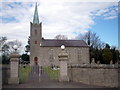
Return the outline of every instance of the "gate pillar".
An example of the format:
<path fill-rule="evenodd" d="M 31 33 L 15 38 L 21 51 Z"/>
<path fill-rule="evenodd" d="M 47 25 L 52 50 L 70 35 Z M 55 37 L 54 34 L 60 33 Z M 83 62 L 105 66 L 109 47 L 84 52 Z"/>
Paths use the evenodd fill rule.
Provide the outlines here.
<path fill-rule="evenodd" d="M 10 63 L 10 77 L 8 81 L 8 84 L 19 84 L 19 59 L 20 55 L 17 53 L 15 52 L 12 54 L 11 54 L 10 58 L 11 56 Z"/>
<path fill-rule="evenodd" d="M 65 46 L 63 44 L 61 47 L 62 51 L 60 52 L 58 56 L 60 63 L 60 73 L 59 80 L 60 82 L 65 81 L 69 81 L 68 72 L 67 68 L 68 54 L 64 49 L 65 49 Z"/>

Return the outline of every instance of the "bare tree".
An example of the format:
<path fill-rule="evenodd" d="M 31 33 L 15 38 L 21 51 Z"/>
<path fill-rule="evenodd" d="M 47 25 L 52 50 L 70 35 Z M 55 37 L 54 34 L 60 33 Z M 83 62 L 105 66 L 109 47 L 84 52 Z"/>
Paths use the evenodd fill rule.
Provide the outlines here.
<path fill-rule="evenodd" d="M 83 34 L 79 34 L 77 37 L 77 39 L 83 40 L 90 46 L 94 48 L 97 48 L 95 47 L 100 48 L 104 46 L 102 46 L 103 44 L 100 40 L 99 36 L 96 36 L 98 35 L 94 32 L 88 31 L 87 33 Z"/>
<path fill-rule="evenodd" d="M 104 49 L 106 44 L 107 43 L 102 42 L 100 44 L 99 42 L 98 48 Z"/>
<path fill-rule="evenodd" d="M 58 34 L 60 35 L 58 35 L 53 38 L 60 40 L 68 40 L 68 38 L 64 35 Z"/>
<path fill-rule="evenodd" d="M 2 47 L 2 52 L 4 53 L 8 53 L 9 51 L 9 46 L 6 44 L 5 43 Z"/>
<path fill-rule="evenodd" d="M 4 45 L 6 40 L 7 40 L 7 37 L 0 37 L 0 51 L 2 49 L 3 45 Z"/>
<path fill-rule="evenodd" d="M 14 52 L 14 45 L 18 46 L 17 47 L 17 52 L 21 53 L 20 52 L 22 47 L 22 43 L 20 41 L 16 40 L 12 41 L 10 41 L 5 44 L 6 45 L 8 46 L 8 50 L 9 54 Z"/>

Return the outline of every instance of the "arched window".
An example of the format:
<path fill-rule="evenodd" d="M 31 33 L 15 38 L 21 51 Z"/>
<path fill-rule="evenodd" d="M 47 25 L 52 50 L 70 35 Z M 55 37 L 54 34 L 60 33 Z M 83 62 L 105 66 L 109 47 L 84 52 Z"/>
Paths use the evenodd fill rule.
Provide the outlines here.
<path fill-rule="evenodd" d="M 79 62 L 81 59 L 81 50 L 79 48 L 77 51 L 78 59 Z"/>
<path fill-rule="evenodd" d="M 37 64 L 38 64 L 38 57 L 34 57 L 34 63 Z"/>
<path fill-rule="evenodd" d="M 37 30 L 35 28 L 35 35 L 37 35 Z"/>
<path fill-rule="evenodd" d="M 53 49 L 50 49 L 48 53 L 49 53 L 49 61 L 52 62 L 54 61 L 54 55 L 53 57 L 54 52 Z"/>

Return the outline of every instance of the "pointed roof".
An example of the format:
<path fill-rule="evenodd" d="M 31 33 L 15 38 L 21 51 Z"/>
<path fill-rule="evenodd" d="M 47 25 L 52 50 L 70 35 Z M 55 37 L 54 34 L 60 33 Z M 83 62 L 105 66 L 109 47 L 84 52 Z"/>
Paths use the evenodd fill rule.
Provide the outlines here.
<path fill-rule="evenodd" d="M 34 13 L 33 24 L 39 24 L 39 19 L 37 7 L 37 2 L 36 4 Z"/>

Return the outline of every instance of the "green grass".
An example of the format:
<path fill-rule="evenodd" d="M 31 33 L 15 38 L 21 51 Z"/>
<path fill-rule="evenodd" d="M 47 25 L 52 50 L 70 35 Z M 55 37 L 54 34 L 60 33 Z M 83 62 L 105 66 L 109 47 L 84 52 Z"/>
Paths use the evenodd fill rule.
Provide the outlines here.
<path fill-rule="evenodd" d="M 51 80 L 58 80 L 59 76 L 59 70 L 54 70 L 49 67 L 45 67 L 43 68 L 46 73 L 47 73 Z"/>
<path fill-rule="evenodd" d="M 23 83 L 27 81 L 29 74 L 30 70 L 31 72 L 31 67 L 30 66 L 26 66 L 24 69 L 24 66 L 21 66 L 19 69 L 20 73 L 19 74 L 20 79 L 20 83 Z"/>

